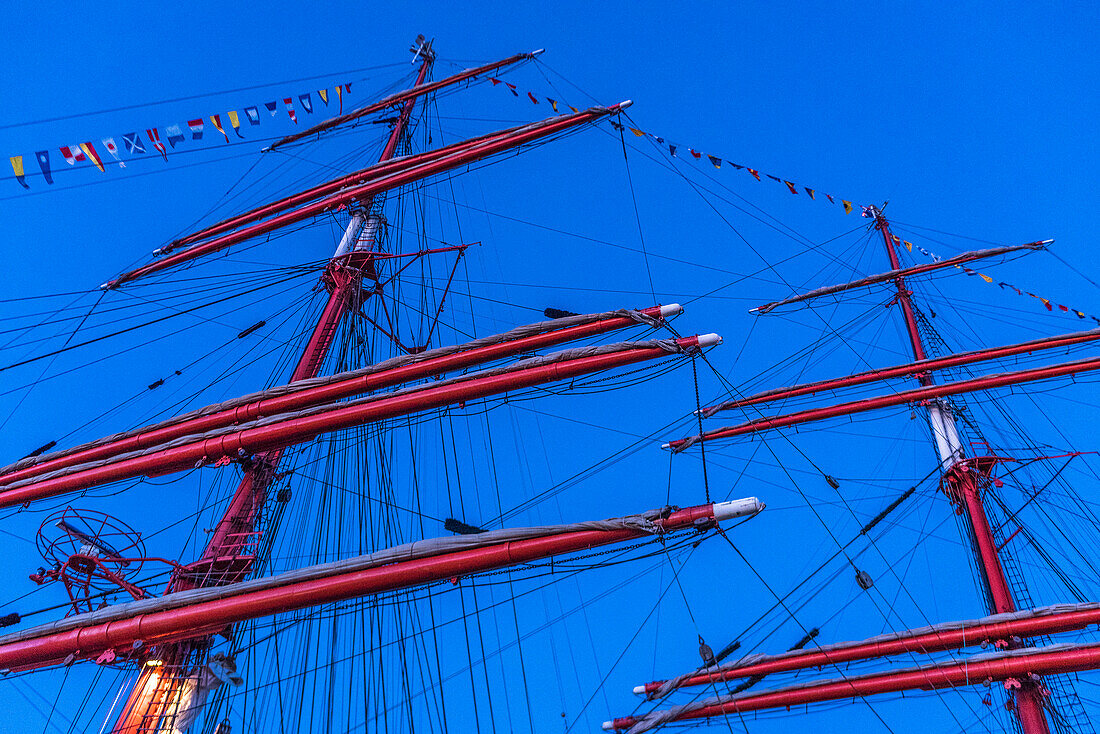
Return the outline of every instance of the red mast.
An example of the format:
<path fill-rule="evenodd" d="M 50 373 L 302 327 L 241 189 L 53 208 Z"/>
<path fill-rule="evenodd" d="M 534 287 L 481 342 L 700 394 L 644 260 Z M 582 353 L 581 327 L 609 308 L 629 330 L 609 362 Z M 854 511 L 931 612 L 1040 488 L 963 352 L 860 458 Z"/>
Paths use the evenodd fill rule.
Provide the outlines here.
<path fill-rule="evenodd" d="M 988 480 L 993 463 L 967 459 L 959 437 L 954 418 L 947 406 L 934 399 L 926 403 L 929 420 L 944 472 L 940 485 L 951 499 L 961 505 L 970 520 L 972 539 L 978 551 L 977 559 L 989 593 L 990 613 L 1016 612 L 1017 607 L 1003 568 L 981 495 L 980 480 Z M 1050 734 L 1044 708 L 1043 694 L 1034 682 L 1026 680 L 1016 694 L 1016 712 L 1024 734 Z M 897 289 L 897 302 L 902 311 L 915 359 L 919 361 L 927 359 L 911 298 L 912 292 L 908 290 L 902 276 L 893 279 Z M 895 239 L 881 210 L 870 206 L 869 211 L 875 221 L 874 225 L 881 233 L 893 270 L 901 269 Z M 926 373 L 916 376 L 921 385 L 927 387 L 933 384 L 932 376 Z"/>
<path fill-rule="evenodd" d="M 223 516 L 216 526 L 197 565 L 205 567 L 200 584 L 176 572 L 168 585 L 167 593 L 203 585 L 220 585 L 241 580 L 251 571 L 253 560 L 249 553 L 257 536 L 257 525 L 282 454 L 282 449 L 259 454 L 249 465 Z M 373 252 L 382 222 L 380 216 L 369 214 L 374 200 L 372 195 L 351 205 L 353 213 L 339 247 L 325 269 L 323 279 L 329 290 L 329 298 L 289 381 L 295 382 L 316 376 L 327 354 L 338 326 L 370 262 L 370 256 L 355 264 L 345 256 L 359 249 Z M 117 734 L 131 734 L 157 730 L 165 717 L 173 721 L 184 680 L 183 675 L 157 675 L 156 683 L 150 686 L 146 680 L 154 675 L 150 670 L 142 674 L 131 692 L 113 731 Z M 391 159 L 406 132 L 417 97 L 413 96 L 404 100 L 379 162 Z M 160 654 L 166 665 L 174 665 L 181 674 L 188 673 L 180 668 L 188 663 L 194 647 L 185 640 Z M 423 85 L 436 58 L 429 41 L 418 48 L 421 62 L 415 87 Z"/>
<path fill-rule="evenodd" d="M 351 294 L 357 293 L 364 269 L 344 266 L 343 257 L 364 245 L 369 251 L 379 235 L 380 217 L 368 213 L 373 203 L 373 196 L 358 202 L 339 247 L 326 268 L 323 278 L 330 291 L 328 300 L 289 381 L 296 382 L 317 376 L 330 347 L 337 328 L 348 306 Z M 266 492 L 281 458 L 281 450 L 261 454 L 247 471 L 232 500 L 227 511 L 213 533 L 201 560 L 206 561 L 238 553 L 255 528 L 257 515 L 266 497 Z M 392 158 L 401 139 L 406 133 L 416 98 L 409 98 L 403 103 L 401 111 L 379 160 L 383 162 Z M 436 58 L 429 41 L 421 50 L 423 58 L 415 86 L 422 86 Z M 240 575 L 235 574 L 220 583 L 238 580 Z M 180 580 L 176 579 L 172 586 L 179 589 Z"/>

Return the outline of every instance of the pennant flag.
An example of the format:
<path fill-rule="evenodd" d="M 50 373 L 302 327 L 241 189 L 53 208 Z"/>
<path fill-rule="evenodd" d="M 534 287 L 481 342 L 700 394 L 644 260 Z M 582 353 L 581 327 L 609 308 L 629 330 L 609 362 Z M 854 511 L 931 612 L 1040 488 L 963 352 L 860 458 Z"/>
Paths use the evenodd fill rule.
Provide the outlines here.
<path fill-rule="evenodd" d="M 677 145 L 675 144 L 670 143 L 668 147 L 669 147 L 670 154 L 671 156 L 676 157 Z"/>
<path fill-rule="evenodd" d="M 612 127 L 616 130 L 621 131 L 625 129 L 624 125 L 616 121 L 612 120 L 611 119 L 610 123 Z"/>
<path fill-rule="evenodd" d="M 157 128 L 151 128 L 146 131 L 148 137 L 153 146 L 162 156 L 165 161 L 167 160 L 166 148 L 160 138 L 159 132 Z M 202 123 L 199 119 L 200 129 Z"/>
<path fill-rule="evenodd" d="M 795 186 L 792 182 L 788 181 L 783 181 L 786 185 L 792 194 L 796 195 L 798 194 L 797 190 Z"/>
<path fill-rule="evenodd" d="M 579 111 L 577 108 L 570 105 L 568 105 L 573 113 L 578 113 Z"/>
<path fill-rule="evenodd" d="M 746 167 L 745 166 L 727 161 L 728 164 L 734 168 L 738 170 L 744 169 Z"/>
<path fill-rule="evenodd" d="M 284 103 L 288 112 L 290 119 L 297 125 L 297 118 L 296 113 L 293 107 L 292 100 L 289 96 L 288 98 L 284 98 Z"/>
<path fill-rule="evenodd" d="M 1074 312 L 1078 317 L 1078 318 L 1082 319 L 1086 318 L 1084 313 L 1080 311 L 1074 310 Z"/>
<path fill-rule="evenodd" d="M 298 98 L 302 106 L 306 113 L 313 113 L 312 100 L 311 95 L 308 93 L 298 95 Z"/>
<path fill-rule="evenodd" d="M 760 174 L 757 170 L 751 168 L 745 168 L 758 182 L 762 180 Z"/>
<path fill-rule="evenodd" d="M 339 114 L 342 114 L 342 100 L 343 92 L 342 87 L 338 86 L 335 89 L 339 102 Z"/>
<path fill-rule="evenodd" d="M 701 158 L 701 153 L 698 152 L 693 149 L 689 149 L 690 152 L 693 157 L 697 159 Z"/>
<path fill-rule="evenodd" d="M 165 131 L 168 143 L 174 148 L 177 144 L 182 142 L 185 140 L 185 136 L 179 124 L 175 124 L 168 126 L 166 126 Z"/>
<path fill-rule="evenodd" d="M 119 155 L 119 150 L 112 136 L 107 138 L 101 139 L 105 147 L 115 160 L 119 162 L 119 168 L 125 168 L 126 164 L 121 159 Z"/>
<path fill-rule="evenodd" d="M 237 135 L 239 137 L 244 138 L 240 131 L 240 120 L 238 114 L 235 110 L 232 110 L 227 113 L 232 127 Z"/>
<path fill-rule="evenodd" d="M 825 194 L 826 197 L 830 203 L 835 203 L 833 196 L 829 194 Z"/>
<path fill-rule="evenodd" d="M 853 209 L 851 201 L 842 200 L 842 204 L 846 214 L 850 214 Z"/>
<path fill-rule="evenodd" d="M 803 187 L 806 192 L 812 200 L 815 200 L 814 190 L 808 187 Z"/>
<path fill-rule="evenodd" d="M 136 132 L 122 135 L 128 153 L 132 154 L 139 153 L 145 153 L 145 149 L 139 135 L 140 134 Z"/>
<path fill-rule="evenodd" d="M 220 115 L 216 114 L 209 117 L 215 128 L 222 134 L 225 139 L 225 142 L 228 143 L 229 139 L 227 134 L 223 128 L 221 122 Z"/>
<path fill-rule="evenodd" d="M 638 137 L 643 137 L 647 134 L 645 132 L 639 129 L 635 128 L 629 128 L 634 135 Z"/>
<path fill-rule="evenodd" d="M 708 158 L 712 164 L 716 169 L 721 169 L 721 159 L 714 156 L 708 154 Z"/>
<path fill-rule="evenodd" d="M 539 103 L 538 99 L 534 96 L 532 92 L 528 91 L 527 95 L 533 104 L 539 104 Z"/>
<path fill-rule="evenodd" d="M 344 84 L 345 93 L 350 94 L 351 90 L 351 87 L 352 83 L 350 82 Z"/>
<path fill-rule="evenodd" d="M 326 106 L 329 104 L 328 95 L 328 89 L 320 89 L 316 91 L 318 95 Z"/>
<path fill-rule="evenodd" d="M 764 174 L 769 178 L 777 182 L 783 182 L 781 181 L 783 180 L 776 176 L 768 174 Z"/>
<path fill-rule="evenodd" d="M 9 157 L 17 181 L 23 188 L 28 189 L 30 188 L 25 179 L 25 175 L 23 163 L 23 155 Z"/>
<path fill-rule="evenodd" d="M 547 97 L 547 101 L 550 103 L 552 108 L 554 112 L 558 112 L 558 101 L 551 98 Z"/>
<path fill-rule="evenodd" d="M 517 91 L 516 90 L 516 85 L 509 83 L 505 83 L 506 85 L 514 96 L 517 97 L 519 96 Z"/>
<path fill-rule="evenodd" d="M 912 252 L 913 246 L 911 242 L 907 241 L 903 241 L 903 243 L 906 247 L 909 252 Z"/>
<path fill-rule="evenodd" d="M 1060 310 L 1064 312 L 1068 312 L 1069 310 L 1066 306 L 1059 304 L 1058 306 Z M 993 282 L 991 280 L 991 278 L 989 282 Z"/>
<path fill-rule="evenodd" d="M 44 178 L 48 184 L 52 184 L 53 180 L 49 160 L 49 155 L 47 150 L 35 152 L 36 158 L 40 166 Z"/>
<path fill-rule="evenodd" d="M 260 124 L 258 109 L 256 106 L 245 107 L 244 111 L 250 123 L 250 125 L 255 126 Z"/>
<path fill-rule="evenodd" d="M 490 77 L 490 80 L 493 86 L 495 86 L 501 83 L 501 79 L 500 81 L 499 79 L 494 77 Z"/>
<path fill-rule="evenodd" d="M 81 148 L 88 157 L 101 172 L 105 172 L 105 168 L 99 155 L 91 142 L 80 143 Z"/>
<path fill-rule="evenodd" d="M 268 110 L 272 117 L 275 117 L 277 113 L 277 104 L 276 100 L 271 102 L 266 102 L 265 105 L 266 109 Z"/>
<path fill-rule="evenodd" d="M 199 140 L 203 138 L 204 123 L 202 119 L 196 119 L 188 122 L 189 127 L 192 132 L 192 140 Z"/>
<path fill-rule="evenodd" d="M 68 146 L 60 146 L 59 150 L 66 162 L 70 165 L 75 165 L 76 161 L 75 156 L 72 152 Z"/>

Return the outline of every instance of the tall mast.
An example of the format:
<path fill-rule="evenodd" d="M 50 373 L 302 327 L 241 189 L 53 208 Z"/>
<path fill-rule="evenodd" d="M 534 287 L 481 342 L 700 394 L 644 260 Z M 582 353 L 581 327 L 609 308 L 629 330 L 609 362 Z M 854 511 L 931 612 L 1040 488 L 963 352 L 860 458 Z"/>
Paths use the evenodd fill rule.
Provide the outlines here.
<path fill-rule="evenodd" d="M 325 269 L 323 279 L 329 290 L 329 298 L 290 377 L 292 383 L 317 376 L 342 318 L 363 277 L 364 268 L 351 266 L 348 257 L 358 250 L 372 251 L 381 234 L 382 218 L 370 212 L 375 199 L 371 196 L 356 203 L 342 239 Z M 205 562 L 239 552 L 252 532 L 282 452 L 276 451 L 258 456 L 248 469 L 226 512 L 213 533 L 202 558 Z M 378 162 L 384 162 L 393 158 L 401 139 L 406 133 L 416 98 L 409 98 L 404 103 Z M 423 84 L 436 57 L 429 41 L 417 50 L 422 59 L 415 86 Z"/>
<path fill-rule="evenodd" d="M 934 399 L 927 402 L 926 410 L 943 472 L 942 486 L 951 498 L 963 507 L 970 521 L 971 534 L 979 565 L 989 593 L 989 612 L 995 614 L 1017 611 L 1017 607 L 1004 571 L 980 492 L 979 479 L 987 476 L 975 462 L 968 460 L 958 433 L 955 417 L 944 403 Z M 1050 734 L 1044 708 L 1043 695 L 1035 682 L 1026 679 L 1016 694 L 1016 712 L 1024 734 Z M 927 358 L 911 298 L 912 292 L 907 289 L 904 278 L 899 276 L 894 279 L 897 292 L 896 301 L 902 312 L 915 359 L 919 361 Z M 871 207 L 870 212 L 883 239 L 893 270 L 900 270 L 900 265 L 895 239 L 890 230 L 888 222 L 879 208 Z M 931 386 L 934 380 L 929 372 L 916 376 L 922 386 Z"/>
<path fill-rule="evenodd" d="M 186 576 L 176 573 L 168 586 L 168 593 L 198 586 L 215 586 L 242 580 L 251 571 L 253 560 L 249 555 L 257 537 L 257 527 L 282 454 L 280 449 L 253 457 L 245 467 L 244 475 L 223 516 L 216 526 L 200 559 L 189 567 Z M 344 234 L 322 277 L 330 296 L 289 379 L 292 383 L 317 376 L 328 352 L 340 322 L 352 300 L 356 297 L 370 257 L 356 261 L 351 258 L 359 250 L 374 252 L 383 224 L 381 216 L 371 212 L 375 197 L 371 196 L 353 203 L 351 217 Z M 165 675 L 152 686 L 145 684 L 154 671 L 143 672 L 130 694 L 113 731 L 117 734 L 132 734 L 159 730 L 162 723 L 173 723 L 184 675 L 190 672 L 179 668 L 177 676 Z M 379 159 L 379 163 L 391 160 L 407 131 L 417 96 L 411 96 L 403 102 L 401 110 Z M 430 41 L 420 43 L 416 50 L 420 65 L 415 87 L 423 85 L 436 58 Z M 188 662 L 192 648 L 184 641 L 161 656 L 166 662 L 182 666 Z"/>

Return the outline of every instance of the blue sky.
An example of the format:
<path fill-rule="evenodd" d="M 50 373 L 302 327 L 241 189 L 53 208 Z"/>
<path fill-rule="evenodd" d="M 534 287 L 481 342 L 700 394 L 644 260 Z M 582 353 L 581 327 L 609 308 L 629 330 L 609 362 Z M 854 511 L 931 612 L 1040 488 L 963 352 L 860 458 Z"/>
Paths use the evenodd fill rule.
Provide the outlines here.
<path fill-rule="evenodd" d="M 863 5 L 698 4 L 689 9 L 648 3 L 382 5 L 193 3 L 169 7 L 104 3 L 91 10 L 10 8 L 1 92 L 9 111 L 0 126 L 4 156 L 24 154 L 30 192 L 1 177 L 5 298 L 90 290 L 187 228 L 375 156 L 380 134 L 370 129 L 309 150 L 310 162 L 263 159 L 256 144 L 227 159 L 208 125 L 202 151 L 130 163 L 126 171 L 58 171 L 54 190 L 39 176 L 33 153 L 48 147 L 55 170 L 66 168 L 56 146 L 131 132 L 259 103 L 262 134 L 286 134 L 294 126 L 267 117 L 261 103 L 353 79 L 353 104 L 408 81 L 408 42 L 419 32 L 436 38 L 437 75 L 520 51 L 547 48 L 539 63 L 507 76 L 521 88 L 578 105 L 632 99 L 631 121 L 663 137 L 859 203 L 882 203 L 905 237 L 942 255 L 982 244 L 943 233 L 1011 244 L 1053 237 L 1058 258 L 1044 252 L 995 267 L 991 275 L 1088 313 L 1100 315 L 1093 230 L 1096 223 L 1097 10 L 1088 4 Z M 605 126 L 424 190 L 432 216 L 425 238 L 477 242 L 439 338 L 449 342 L 534 320 L 547 304 L 583 312 L 677 300 L 689 308 L 676 327 L 686 333 L 718 331 L 727 339 L 711 360 L 726 381 L 745 392 L 907 359 L 896 313 L 875 307 L 881 294 L 774 319 L 750 318 L 747 307 L 887 266 L 878 241 L 861 239 L 864 220 L 744 173 L 672 161 L 653 145 L 626 137 L 643 243 L 617 134 Z M 449 707 L 487 728 L 582 731 L 635 706 L 630 686 L 692 666 L 697 633 L 719 646 L 775 601 L 768 588 L 787 589 L 863 522 L 933 467 L 922 423 L 899 411 L 882 420 L 716 449 L 707 457 L 714 494 L 759 495 L 771 509 L 735 532 L 768 587 L 716 540 L 693 552 L 656 616 L 649 615 L 680 561 L 613 566 L 539 589 L 539 579 L 518 577 L 516 619 L 493 607 L 474 669 L 485 679 L 466 680 L 467 649 L 445 661 Z M 159 410 L 199 405 L 274 383 L 310 310 L 308 277 L 253 302 L 225 304 L 183 335 L 155 326 L 153 345 L 136 336 L 0 373 L 0 451 L 13 459 L 54 438 L 88 439 L 141 422 Z M 428 515 L 480 522 L 614 453 L 696 407 L 691 368 L 686 365 L 648 385 L 574 397 L 551 395 L 491 411 L 496 477 L 484 465 L 487 428 L 459 419 L 457 456 L 441 457 L 426 438 L 416 472 Z M 891 533 L 859 557 L 881 584 L 883 597 L 859 596 L 847 568 L 793 621 L 775 618 L 774 635 L 751 638 L 761 651 L 783 650 L 814 624 L 829 642 L 982 613 L 948 503 L 927 483 Z M 580 519 L 703 500 L 698 458 L 670 458 L 658 447 L 662 434 L 625 460 L 513 518 L 513 524 Z M 1082 328 L 1076 318 L 1045 312 L 1037 301 L 962 276 L 935 279 L 923 295 L 950 350 L 1006 343 Z M 230 485 L 200 471 L 93 501 L 154 537 L 158 554 L 186 558 L 200 540 L 202 521 Z M 976 692 L 948 701 L 897 701 L 731 725 L 757 732 L 888 727 L 891 731 L 997 729 Z M 111 697 L 116 676 L 85 669 L 0 686 L 0 701 L 37 731 L 98 730 L 99 722 L 71 691 Z M 1005 395 L 1011 415 L 1039 444 L 1090 451 L 1094 382 L 1034 402 Z M 421 148 L 548 114 L 493 88 L 440 99 L 431 144 L 423 128 L 414 140 Z M 332 251 L 335 222 L 207 266 L 195 274 L 248 272 L 321 260 Z M 15 609 L 39 560 L 28 542 L 42 515 L 9 517 L 0 545 L 12 560 L 2 575 Z M 970 404 L 991 443 L 1007 450 L 1025 444 L 995 405 L 980 399 Z M 440 618 L 508 598 L 509 590 L 488 584 L 433 601 Z M 864 319 L 866 329 L 805 359 L 776 364 L 848 319 Z M 1037 603 L 1065 601 L 1065 594 L 1027 551 L 1020 554 Z M 349 538 L 308 544 L 281 544 L 280 569 L 301 557 L 355 551 Z M 0 314 L 22 326 L 68 300 L 0 302 Z M 108 297 L 129 315 L 160 314 L 168 286 L 164 279 L 143 292 L 149 307 Z M 515 627 L 521 630 L 530 694 L 497 682 L 518 670 Z M 280 324 L 245 347 L 234 342 L 236 332 L 276 313 Z M 153 398 L 144 388 L 208 352 L 214 354 Z M 300 526 L 315 529 L 333 521 L 302 496 Z M 60 689 L 74 727 L 40 717 Z M 725 396 L 723 380 L 701 367 L 702 402 Z M 389 215 L 411 243 L 420 211 L 407 207 Z M 443 534 L 397 512 L 401 538 Z M 1078 492 L 1093 497 L 1098 480 L 1085 463 L 1071 478 Z M 19 340 L 5 349 L 4 364 L 39 353 L 43 346 Z M 410 501 L 412 471 L 394 470 L 397 504 Z M 72 322 L 45 323 L 53 344 L 64 342 Z M 203 389 L 231 359 L 237 373 Z M 843 478 L 839 493 L 821 482 L 822 472 Z M 88 117 L 78 113 L 133 105 L 140 107 Z M 158 103 L 270 83 L 270 87 Z M 32 598 L 57 603 L 56 590 Z M 1079 579 L 1095 598 L 1095 579 Z"/>

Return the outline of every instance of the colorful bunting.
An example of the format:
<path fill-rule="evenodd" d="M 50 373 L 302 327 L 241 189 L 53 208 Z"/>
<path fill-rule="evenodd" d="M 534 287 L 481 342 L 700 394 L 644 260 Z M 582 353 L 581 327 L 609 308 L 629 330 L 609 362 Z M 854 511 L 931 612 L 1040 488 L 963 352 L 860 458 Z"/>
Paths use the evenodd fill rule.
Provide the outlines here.
<path fill-rule="evenodd" d="M 147 128 L 146 132 L 154 149 L 167 161 L 167 144 L 174 148 L 187 141 L 186 131 L 190 130 L 190 141 L 202 140 L 205 129 L 204 117 L 198 117 L 187 122 L 187 128 L 177 123 L 164 125 L 164 143 L 158 127 Z M 123 146 L 118 145 L 114 136 L 97 138 L 110 156 L 122 168 L 128 167 L 120 147 L 124 147 L 126 156 L 134 157 L 146 153 L 146 148 L 138 132 L 121 134 Z M 259 106 L 253 105 L 206 117 L 228 144 L 230 140 L 221 116 L 225 114 L 236 136 L 243 139 L 241 114 L 237 111 L 241 109 L 252 127 L 260 124 Z M 105 160 L 92 141 L 62 146 L 57 148 L 68 165 L 75 167 L 77 163 L 90 162 L 101 172 L 106 172 Z M 351 83 L 337 84 L 331 89 L 312 90 L 296 95 L 306 113 L 314 113 L 312 97 L 314 90 L 325 106 L 329 104 L 332 90 L 337 94 L 342 115 L 343 96 L 351 92 Z M 34 153 L 44 180 L 51 186 L 54 182 L 53 172 L 48 150 L 41 150 Z M 25 155 L 9 156 L 15 180 L 26 189 L 30 188 L 26 180 Z M 291 121 L 297 124 L 297 115 L 291 97 L 285 97 L 284 102 Z M 263 103 L 273 117 L 278 113 L 278 101 Z M 512 84 L 513 93 L 518 94 Z M 533 96 L 531 101 L 539 103 Z"/>
<path fill-rule="evenodd" d="M 28 189 L 30 188 L 26 182 L 22 155 L 9 157 L 17 181 L 23 188 Z"/>
<path fill-rule="evenodd" d="M 128 152 L 132 154 L 137 153 L 145 153 L 146 151 L 138 133 L 133 131 L 132 133 L 124 134 L 123 137 L 124 143 Z"/>
<path fill-rule="evenodd" d="M 167 152 L 163 143 L 161 142 L 158 129 L 154 127 L 146 130 L 147 136 L 154 147 L 162 156 L 165 161 L 167 160 Z"/>
<path fill-rule="evenodd" d="M 99 155 L 91 142 L 80 143 L 81 149 L 101 172 L 105 172 L 105 168 Z"/>
<path fill-rule="evenodd" d="M 232 110 L 227 113 L 231 125 L 237 136 L 243 138 L 243 136 L 240 131 L 241 126 L 238 114 L 235 110 Z"/>
<path fill-rule="evenodd" d="M 118 163 L 120 168 L 125 168 L 126 166 L 125 162 L 121 160 L 118 148 L 113 138 L 114 137 L 102 138 L 103 145 L 107 150 Z"/>
<path fill-rule="evenodd" d="M 215 128 L 222 134 L 225 139 L 225 142 L 228 143 L 229 139 L 227 134 L 224 129 L 221 123 L 220 115 L 216 114 L 210 116 L 210 119 Z"/>
<path fill-rule="evenodd" d="M 667 145 L 669 156 L 678 157 L 678 150 L 682 147 L 679 143 L 668 141 L 664 138 L 635 127 L 626 127 L 612 119 L 610 124 L 617 130 L 629 129 L 636 137 L 649 137 L 663 148 Z M 704 155 L 716 169 L 721 168 L 723 159 L 715 155 L 688 148 L 692 156 L 698 161 Z M 762 174 L 775 182 L 784 184 L 792 195 L 799 195 L 798 186 L 795 182 L 770 174 Z M 800 186 L 810 200 L 817 201 L 817 194 L 821 192 L 830 204 L 837 204 L 837 199 L 830 195 L 807 186 Z M 760 171 L 725 159 L 725 163 L 735 170 L 745 170 L 758 181 L 762 180 Z M 493 86 L 505 85 L 516 98 L 520 96 L 515 85 L 494 77 L 489 77 Z M 851 201 L 841 200 L 845 214 L 850 214 L 854 209 Z M 539 100 L 533 92 L 527 90 L 526 95 L 532 103 L 538 104 Z M 558 109 L 558 100 L 548 97 L 544 97 L 554 110 Z M 578 109 L 571 105 L 567 105 L 573 113 L 578 113 Z"/>
<path fill-rule="evenodd" d="M 178 144 L 184 142 L 185 136 L 179 124 L 174 124 L 165 127 L 165 132 L 168 143 L 174 148 Z"/>
<path fill-rule="evenodd" d="M 49 155 L 48 151 L 45 150 L 36 152 L 36 158 L 40 166 L 44 178 L 48 184 L 52 184 L 53 181 L 49 159 Z"/>
<path fill-rule="evenodd" d="M 1079 319 L 1091 319 L 1100 326 L 1100 317 L 1087 314 L 1077 309 L 1053 302 L 1048 299 L 1029 291 L 1025 291 L 1007 282 L 996 282 L 992 277 L 957 263 L 954 268 L 960 269 L 969 276 L 977 276 L 988 284 L 995 284 L 1003 291 L 1006 287 L 1020 296 L 1026 295 L 1040 301 L 1048 312 L 1054 312 L 1055 305 L 1060 312 L 1074 315 Z M 906 240 L 900 240 L 911 252 L 914 248 L 921 253 L 935 262 L 942 261 L 941 257 L 919 245 L 915 245 Z M 894 239 L 897 243 L 900 238 L 894 235 Z"/>

